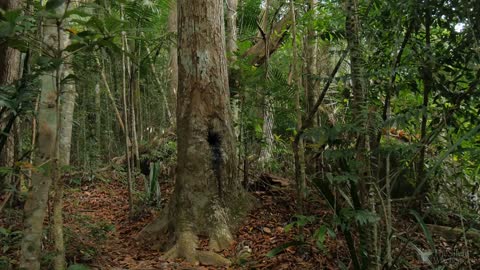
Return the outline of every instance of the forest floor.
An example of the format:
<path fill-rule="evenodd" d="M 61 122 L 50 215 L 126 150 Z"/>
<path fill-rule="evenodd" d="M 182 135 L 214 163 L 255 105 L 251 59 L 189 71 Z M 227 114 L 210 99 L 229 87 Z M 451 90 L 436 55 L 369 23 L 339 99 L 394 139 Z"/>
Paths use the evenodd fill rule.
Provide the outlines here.
<path fill-rule="evenodd" d="M 124 178 L 112 170 L 102 179 L 73 184 L 71 178 L 66 192 L 65 213 L 65 229 L 67 252 L 67 258 L 70 262 L 87 265 L 92 269 L 106 270 L 135 269 L 220 269 L 204 266 L 196 266 L 180 261 L 166 261 L 161 258 L 162 252 L 137 239 L 139 232 L 159 215 L 159 209 L 142 202 L 143 181 L 137 178 L 136 208 L 133 218 L 129 217 L 128 194 L 126 184 L 119 179 Z M 350 258 L 344 238 L 336 228 L 332 228 L 331 232 L 335 232 L 336 236 L 325 233 L 323 245 L 317 245 L 313 236 L 318 233 L 318 229 L 330 227 L 332 223 L 332 212 L 319 196 L 313 196 L 305 205 L 306 222 L 301 234 L 297 227 L 286 230 L 295 219 L 294 215 L 296 211 L 295 192 L 291 187 L 274 187 L 265 191 L 252 192 L 256 199 L 255 208 L 247 217 L 236 233 L 236 240 L 229 249 L 222 253 L 234 263 L 229 269 L 353 269 L 349 264 Z M 398 255 L 399 263 L 406 266 L 397 269 L 432 269 L 428 262 L 422 262 L 419 255 L 430 248 L 421 226 L 417 226 L 411 220 L 400 217 L 393 221 L 399 239 L 409 238 L 408 244 L 394 241 L 394 256 Z M 441 237 L 433 235 L 439 257 L 437 263 L 448 267 L 443 269 L 468 269 L 462 240 L 448 241 Z M 20 230 L 21 218 L 21 209 L 14 214 L 10 211 L 4 216 L 0 216 L 0 228 L 9 227 L 11 231 Z M 470 269 L 480 269 L 480 252 L 470 247 Z M 173 189 L 172 182 L 163 182 L 161 186 L 162 194 L 162 205 L 166 204 Z M 302 240 L 308 244 L 286 247 L 288 243 L 298 243 Z M 7 252 L 11 257 L 19 254 L 14 248 Z M 271 258 L 266 255 L 273 250 L 279 253 Z M 45 266 L 51 258 L 47 255 L 44 259 Z M 201 246 L 206 245 L 206 240 L 201 240 Z M 279 249 L 283 244 L 286 249 Z M 16 260 L 11 260 L 14 266 Z"/>
<path fill-rule="evenodd" d="M 138 208 L 134 217 L 129 219 L 128 194 L 125 184 L 113 181 L 108 183 L 101 182 L 69 190 L 68 201 L 65 205 L 65 223 L 72 238 L 67 240 L 68 254 L 76 254 L 70 260 L 89 265 L 95 269 L 219 269 L 205 266 L 196 266 L 180 261 L 166 261 L 161 258 L 162 252 L 137 240 L 138 233 L 158 216 L 159 211 L 151 207 Z M 274 190 L 254 192 L 256 207 L 248 216 L 237 232 L 236 242 L 222 254 L 235 264 L 227 269 L 317 269 L 322 266 L 326 269 L 338 269 L 335 258 L 348 260 L 348 252 L 342 239 L 326 239 L 330 252 L 326 255 L 313 245 L 301 248 L 292 246 L 272 258 L 265 257 L 267 253 L 283 244 L 299 240 L 299 233 L 297 227 L 285 232 L 285 226 L 292 222 L 292 215 L 295 211 L 294 189 L 274 187 Z M 329 214 L 321 201 L 312 202 L 307 205 L 310 215 L 316 215 L 317 219 L 307 224 L 303 230 L 305 238 L 311 237 L 323 217 Z M 161 187 L 163 198 L 162 205 L 166 204 L 169 196 L 173 191 L 172 183 L 163 183 Z M 206 245 L 205 239 L 199 246 Z M 139 182 L 138 187 L 144 184 Z"/>

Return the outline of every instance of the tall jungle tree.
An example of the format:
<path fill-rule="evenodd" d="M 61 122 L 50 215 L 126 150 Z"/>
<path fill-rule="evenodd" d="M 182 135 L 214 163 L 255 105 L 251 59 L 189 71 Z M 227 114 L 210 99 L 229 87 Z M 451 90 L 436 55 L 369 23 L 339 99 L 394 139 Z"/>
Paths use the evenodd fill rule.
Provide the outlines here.
<path fill-rule="evenodd" d="M 221 0 L 194 1 L 188 0 L 177 1 L 178 9 L 178 74 L 179 84 L 177 100 L 177 171 L 175 190 L 169 209 L 169 220 L 160 224 L 173 228 L 176 244 L 165 254 L 167 258 L 184 258 L 189 262 L 217 265 L 229 264 L 229 261 L 213 252 L 227 248 L 233 240 L 231 229 L 245 211 L 247 206 L 246 194 L 242 189 L 237 173 L 235 153 L 235 143 L 229 99 L 228 76 L 225 43 L 223 4 Z M 210 251 L 197 251 L 199 235 L 210 236 Z"/>

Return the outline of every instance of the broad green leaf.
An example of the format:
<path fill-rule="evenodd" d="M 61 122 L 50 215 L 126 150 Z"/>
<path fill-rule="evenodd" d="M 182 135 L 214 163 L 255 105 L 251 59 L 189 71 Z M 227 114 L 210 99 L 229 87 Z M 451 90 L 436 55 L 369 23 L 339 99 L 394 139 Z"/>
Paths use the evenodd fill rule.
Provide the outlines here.
<path fill-rule="evenodd" d="M 415 217 L 417 221 L 420 225 L 428 242 L 434 253 L 436 253 L 435 244 L 433 240 L 432 236 L 428 228 L 422 218 L 417 211 L 413 210 L 408 211 Z"/>

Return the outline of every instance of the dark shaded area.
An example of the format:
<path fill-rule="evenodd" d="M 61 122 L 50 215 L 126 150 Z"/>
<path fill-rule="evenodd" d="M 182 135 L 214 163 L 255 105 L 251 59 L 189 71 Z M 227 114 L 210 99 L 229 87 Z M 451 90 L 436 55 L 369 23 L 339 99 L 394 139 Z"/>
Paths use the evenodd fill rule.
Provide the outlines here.
<path fill-rule="evenodd" d="M 211 149 L 211 159 L 212 169 L 214 172 L 215 177 L 217 182 L 218 191 L 221 196 L 222 193 L 221 167 L 223 162 L 223 160 L 221 146 L 222 140 L 221 136 L 216 132 L 212 131 L 212 129 L 208 129 L 207 141 Z"/>

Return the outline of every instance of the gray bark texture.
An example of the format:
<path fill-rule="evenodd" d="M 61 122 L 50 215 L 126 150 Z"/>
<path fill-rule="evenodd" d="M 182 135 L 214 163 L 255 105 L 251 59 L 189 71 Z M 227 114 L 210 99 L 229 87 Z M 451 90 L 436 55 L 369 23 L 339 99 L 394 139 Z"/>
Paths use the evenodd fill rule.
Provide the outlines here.
<path fill-rule="evenodd" d="M 57 154 L 56 148 L 57 142 L 58 116 L 57 87 L 59 86 L 57 75 L 62 73 L 56 70 L 47 72 L 41 76 L 41 82 L 42 88 L 40 99 L 38 114 L 38 129 L 37 146 L 34 163 L 36 169 L 32 175 L 32 186 L 28 193 L 24 209 L 24 216 L 25 216 L 23 237 L 21 245 L 20 265 L 19 269 L 34 270 L 40 270 L 41 252 L 41 247 L 43 232 L 43 225 L 46 214 L 49 193 L 53 180 L 55 174 Z M 47 52 L 50 57 L 58 56 L 61 45 L 62 38 L 58 35 L 57 20 L 52 18 L 45 21 L 43 25 L 43 43 L 48 50 Z M 63 4 L 54 11 L 58 14 L 65 11 L 65 4 Z"/>

